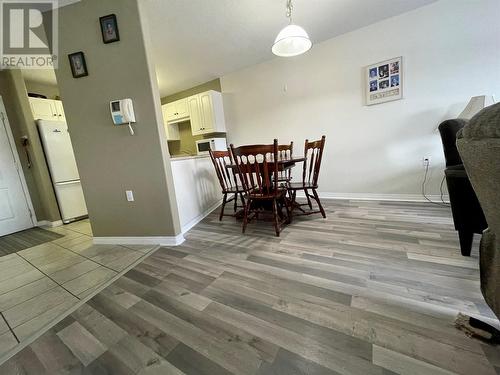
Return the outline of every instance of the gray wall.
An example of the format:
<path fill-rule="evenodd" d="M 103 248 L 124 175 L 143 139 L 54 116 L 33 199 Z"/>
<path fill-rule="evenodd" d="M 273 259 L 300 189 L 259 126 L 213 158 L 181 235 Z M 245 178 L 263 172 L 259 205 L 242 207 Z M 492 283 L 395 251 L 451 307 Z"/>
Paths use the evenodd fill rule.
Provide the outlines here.
<path fill-rule="evenodd" d="M 181 233 L 166 142 L 159 141 L 166 138 L 163 128 L 160 101 L 154 69 L 149 54 L 149 41 L 137 0 L 85 0 L 59 9 L 59 43 L 60 65 L 56 75 L 66 114 L 94 234 L 100 237 L 121 236 L 170 236 Z M 110 100 L 132 98 L 137 121 L 134 125 L 136 136 L 130 136 L 127 126 L 113 126 L 109 109 Z M 99 17 L 112 13 L 117 15 L 121 41 L 104 45 L 100 33 Z M 79 51 L 84 51 L 90 76 L 74 79 L 71 74 L 67 54 Z M 125 190 L 134 190 L 135 202 L 126 202 Z"/>
<path fill-rule="evenodd" d="M 37 219 L 37 220 L 60 221 L 60 215 L 42 147 L 36 126 L 30 107 L 24 82 L 21 72 L 18 70 L 5 70 L 0 72 L 0 94 L 3 98 L 9 120 L 27 184 Z M 31 159 L 31 168 L 29 168 L 26 154 L 21 144 L 21 136 L 28 136 L 30 144 L 28 148 Z"/>

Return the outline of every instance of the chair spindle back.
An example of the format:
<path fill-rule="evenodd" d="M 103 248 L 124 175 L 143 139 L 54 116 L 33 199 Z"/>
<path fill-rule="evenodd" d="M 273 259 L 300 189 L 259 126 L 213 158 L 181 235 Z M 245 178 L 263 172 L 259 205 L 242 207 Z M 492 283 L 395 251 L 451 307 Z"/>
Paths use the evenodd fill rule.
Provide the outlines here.
<path fill-rule="evenodd" d="M 317 186 L 323 153 L 325 142 L 326 137 L 322 136 L 320 140 L 310 142 L 306 139 L 305 143 L 304 154 L 306 159 L 303 164 L 303 182 L 312 184 L 313 186 Z"/>
<path fill-rule="evenodd" d="M 254 194 L 270 195 L 277 192 L 278 188 L 278 163 L 274 162 L 278 159 L 278 142 L 275 138 L 273 145 L 251 145 L 236 147 L 232 144 L 230 146 L 234 161 L 235 161 L 240 179 L 244 188 Z"/>
<path fill-rule="evenodd" d="M 288 146 L 288 144 L 278 145 L 278 155 L 279 159 L 291 159 L 293 156 L 293 142 L 292 140 Z M 282 181 L 291 179 L 291 168 L 279 172 L 279 179 Z"/>
<path fill-rule="evenodd" d="M 227 165 L 231 165 L 232 163 L 231 155 L 229 151 L 216 151 L 208 150 L 217 175 L 223 193 L 229 191 L 233 191 L 237 188 L 237 183 L 235 170 L 226 167 Z"/>

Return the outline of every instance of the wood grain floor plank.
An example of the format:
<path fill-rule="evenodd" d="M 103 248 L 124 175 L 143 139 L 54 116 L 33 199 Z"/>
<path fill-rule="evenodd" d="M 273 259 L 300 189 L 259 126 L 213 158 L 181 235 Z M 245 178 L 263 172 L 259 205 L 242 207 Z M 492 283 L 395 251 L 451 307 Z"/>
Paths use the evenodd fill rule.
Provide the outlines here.
<path fill-rule="evenodd" d="M 212 361 L 217 363 L 221 366 L 230 371 L 241 374 L 254 374 L 259 367 L 261 362 L 257 355 L 243 351 L 228 343 L 211 336 L 193 325 L 168 313 L 152 304 L 143 301 L 133 306 L 129 311 L 134 312 L 152 324 L 167 332 L 175 338 L 187 345 Z"/>
<path fill-rule="evenodd" d="M 103 295 L 98 295 L 89 301 L 89 305 L 104 315 L 108 319 L 116 324 L 122 329 L 148 347 L 163 357 L 166 357 L 172 349 L 178 345 L 179 341 L 164 331 L 135 314 L 124 308 Z"/>
<path fill-rule="evenodd" d="M 264 361 L 272 362 L 279 348 L 277 346 L 248 333 L 217 318 L 209 316 L 198 310 L 176 299 L 155 290 L 151 290 L 144 297 L 145 300 L 178 317 L 190 323 L 206 332 L 224 342 L 228 342 L 244 351 L 254 352 L 257 357 Z"/>
<path fill-rule="evenodd" d="M 430 375 L 455 375 L 455 373 L 429 364 L 401 354 L 378 346 L 374 346 L 374 363 L 389 369 L 401 375 L 419 375 L 423 374 Z"/>
<path fill-rule="evenodd" d="M 479 290 L 478 237 L 474 242 L 471 257 L 467 259 L 461 256 L 449 208 L 416 202 L 397 202 L 328 200 L 324 203 L 328 218 L 317 215 L 298 218 L 276 238 L 269 222 L 252 222 L 243 236 L 240 223 L 227 216 L 220 222 L 216 213 L 212 213 L 185 235 L 187 241 L 175 248 L 162 247 L 74 313 L 57 324 L 43 336 L 0 368 L 31 374 L 66 372 L 90 374 L 148 374 L 152 373 L 195 374 L 270 374 L 289 375 L 318 374 L 367 375 L 421 374 L 496 375 L 500 367 L 500 349 L 467 337 L 452 325 L 458 312 L 467 313 L 493 324 L 499 324 L 485 303 Z M 55 230 L 68 237 L 56 240 L 60 247 L 41 245 L 36 252 L 25 252 L 30 259 L 46 256 L 56 266 L 65 264 L 63 247 L 110 264 L 120 260 L 119 249 L 113 246 L 96 247 L 90 243 L 90 228 L 87 224 Z M 40 279 L 32 274 L 12 282 L 24 268 L 23 260 L 9 256 L 0 261 L 0 271 L 7 268 L 8 276 L 0 275 L 0 295 Z M 64 343 L 57 334 L 71 331 L 77 325 L 88 334 L 81 341 Z M 148 254 L 152 247 L 128 246 L 122 254 Z M 15 328 L 16 334 L 29 325 L 29 321 Z M 70 346 L 84 359 L 85 364 L 72 352 Z M 82 333 L 69 335 L 73 341 Z M 86 349 L 91 357 L 83 358 Z"/>
<path fill-rule="evenodd" d="M 86 366 L 93 362 L 104 353 L 105 353 L 108 348 L 95 337 L 78 322 L 73 323 L 56 334 L 61 340 L 81 362 L 85 366 Z"/>

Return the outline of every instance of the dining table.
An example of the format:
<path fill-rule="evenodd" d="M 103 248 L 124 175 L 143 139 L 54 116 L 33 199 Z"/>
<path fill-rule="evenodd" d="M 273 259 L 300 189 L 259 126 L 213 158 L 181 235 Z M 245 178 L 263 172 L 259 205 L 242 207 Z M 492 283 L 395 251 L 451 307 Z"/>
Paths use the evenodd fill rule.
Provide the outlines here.
<path fill-rule="evenodd" d="M 277 164 L 278 162 L 278 172 L 282 172 L 290 169 L 294 167 L 298 163 L 306 161 L 306 157 L 302 156 L 285 156 L 283 157 L 278 157 Z M 237 163 L 228 163 L 225 167 L 232 170 L 236 175 L 237 171 Z M 243 216 L 243 210 L 239 210 L 239 211 L 235 213 L 235 217 L 240 220 Z M 269 164 L 271 164 L 275 162 L 267 158 L 267 162 L 270 169 L 274 169 L 272 165 L 270 167 Z M 268 210 L 272 210 L 264 204 L 263 203 L 263 207 Z M 263 160 L 262 162 L 258 164 L 263 164 Z M 292 204 L 295 202 L 291 202 Z M 287 199 L 289 198 L 284 198 Z M 291 217 L 290 220 L 291 222 Z"/>

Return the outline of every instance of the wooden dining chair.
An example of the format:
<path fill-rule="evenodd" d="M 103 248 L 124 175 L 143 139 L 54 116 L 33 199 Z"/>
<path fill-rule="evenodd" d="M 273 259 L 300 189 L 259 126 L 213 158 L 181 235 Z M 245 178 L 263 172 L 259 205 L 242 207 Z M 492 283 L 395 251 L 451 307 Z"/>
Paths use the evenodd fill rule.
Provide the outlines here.
<path fill-rule="evenodd" d="M 281 159 L 291 159 L 293 155 L 293 141 L 292 141 L 288 144 L 278 145 L 278 157 Z M 291 167 L 278 171 L 278 182 L 282 183 L 286 183 L 290 182 L 291 178 Z"/>
<path fill-rule="evenodd" d="M 302 182 L 288 183 L 287 186 L 289 192 L 292 200 L 292 208 L 298 208 L 303 214 L 308 215 L 316 213 L 321 213 L 324 219 L 326 215 L 317 192 L 318 186 L 318 180 L 326 137 L 322 136 L 320 140 L 309 142 L 309 140 L 305 140 L 304 154 L 305 160 L 303 164 Z M 296 195 L 298 190 L 303 190 L 307 200 L 307 204 L 298 204 L 296 201 Z M 319 208 L 319 211 L 313 211 L 311 198 L 315 200 Z M 310 211 L 303 210 L 301 206 L 309 206 Z"/>
<path fill-rule="evenodd" d="M 219 219 L 220 221 L 225 216 L 224 211 L 226 204 L 233 201 L 234 203 L 234 214 L 226 216 L 235 216 L 236 213 L 239 207 L 243 209 L 245 207 L 244 194 L 245 190 L 242 185 L 239 185 L 236 177 L 236 170 L 227 167 L 233 163 L 233 162 L 229 151 L 216 151 L 208 150 L 213 164 L 222 190 L 223 198 Z M 238 196 L 241 200 L 242 205 L 238 206 Z M 232 195 L 233 196 L 228 199 L 228 195 Z"/>
<path fill-rule="evenodd" d="M 242 228 L 242 232 L 245 233 L 248 222 L 254 218 L 258 219 L 265 210 L 271 203 L 273 225 L 277 236 L 279 236 L 284 223 L 288 222 L 291 216 L 289 210 L 288 201 L 286 198 L 287 189 L 279 186 L 278 179 L 278 143 L 275 138 L 273 145 L 252 145 L 236 147 L 232 144 L 230 146 L 234 162 L 235 162 L 240 179 L 244 188 L 247 192 L 245 195 L 245 208 Z M 283 215 L 283 208 L 286 208 L 286 215 Z M 249 216 L 253 213 L 252 217 Z"/>

